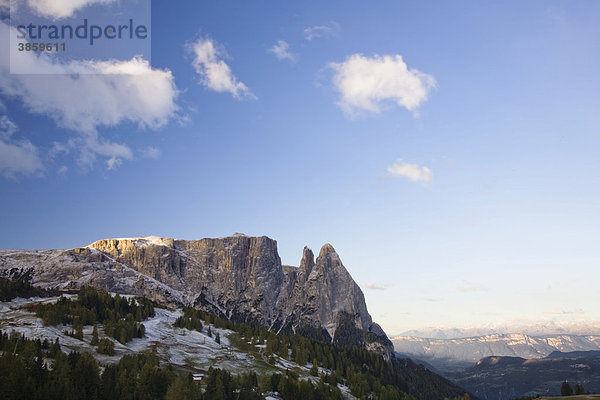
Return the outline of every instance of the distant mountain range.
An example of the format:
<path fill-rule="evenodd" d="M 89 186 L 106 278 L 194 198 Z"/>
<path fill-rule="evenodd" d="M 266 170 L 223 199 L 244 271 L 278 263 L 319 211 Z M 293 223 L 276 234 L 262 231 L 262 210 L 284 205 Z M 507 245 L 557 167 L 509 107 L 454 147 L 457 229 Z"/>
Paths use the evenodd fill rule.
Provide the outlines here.
<path fill-rule="evenodd" d="M 565 381 L 582 384 L 587 391 L 600 392 L 600 335 L 586 334 L 548 334 L 536 336 L 520 333 L 498 333 L 479 336 L 463 337 L 478 330 L 425 330 L 411 333 L 460 336 L 455 338 L 444 339 L 409 336 L 398 336 L 391 338 L 397 354 L 408 357 L 438 373 L 482 399 L 489 400 L 504 400 L 537 395 L 560 395 L 561 384 Z M 594 332 L 593 326 L 580 324 L 578 332 Z M 551 331 L 552 326 L 533 326 L 530 331 L 539 333 L 538 329 L 547 329 Z M 484 328 L 478 332 L 485 332 Z"/>
<path fill-rule="evenodd" d="M 600 322 L 590 321 L 582 321 L 578 322 L 568 321 L 559 322 L 555 321 L 546 321 L 526 324 L 522 323 L 518 323 L 488 326 L 473 328 L 443 328 L 431 327 L 415 330 L 411 330 L 403 332 L 396 336 L 406 336 L 423 338 L 442 339 L 455 339 L 462 338 L 479 337 L 497 334 L 508 334 L 519 333 L 531 336 L 570 335 L 600 335 Z"/>
<path fill-rule="evenodd" d="M 485 336 L 451 339 L 433 339 L 405 336 L 398 336 L 391 338 L 395 351 L 424 361 L 431 364 L 439 371 L 459 371 L 464 369 L 483 358 L 491 356 L 503 356 L 518 357 L 529 359 L 545 357 L 556 351 L 566 352 L 600 350 L 600 335 L 561 335 L 531 336 L 524 334 L 494 334 Z"/>

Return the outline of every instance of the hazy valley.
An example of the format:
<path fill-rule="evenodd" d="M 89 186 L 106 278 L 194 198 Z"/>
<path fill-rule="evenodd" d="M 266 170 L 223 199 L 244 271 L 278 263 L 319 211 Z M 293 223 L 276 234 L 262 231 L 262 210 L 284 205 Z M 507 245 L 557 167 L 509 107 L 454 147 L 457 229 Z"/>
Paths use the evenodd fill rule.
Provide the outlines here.
<path fill-rule="evenodd" d="M 543 334 L 540 327 L 529 327 L 540 336 L 532 336 L 522 333 L 491 334 L 491 335 L 445 339 L 408 336 L 397 336 L 391 338 L 398 353 L 415 359 L 483 399 L 498 400 L 540 395 L 559 395 L 561 384 L 565 381 L 582 384 L 587 391 L 600 392 L 600 335 L 586 334 Z M 573 327 L 573 332 L 590 333 L 595 331 L 595 327 L 585 326 Z M 430 331 L 440 335 L 465 334 L 462 330 Z M 552 327 L 546 332 L 553 332 Z M 560 330 L 565 333 L 563 325 Z"/>

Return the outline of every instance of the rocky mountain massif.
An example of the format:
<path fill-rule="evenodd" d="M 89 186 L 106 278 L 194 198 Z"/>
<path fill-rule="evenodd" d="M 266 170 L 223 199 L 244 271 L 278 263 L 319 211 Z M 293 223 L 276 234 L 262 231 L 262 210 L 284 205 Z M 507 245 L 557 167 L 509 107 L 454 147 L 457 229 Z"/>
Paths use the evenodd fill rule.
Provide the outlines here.
<path fill-rule="evenodd" d="M 154 237 L 100 240 L 84 247 L 65 250 L 0 250 L 0 276 L 15 279 L 29 274 L 34 285 L 44 288 L 76 289 L 84 285 L 91 285 L 107 291 L 141 296 L 170 305 L 192 305 L 239 322 L 258 323 L 277 331 L 287 331 L 346 344 L 357 344 L 381 352 L 389 359 L 393 353 L 392 345 L 383 331 L 372 319 L 367 310 L 363 294 L 346 269 L 332 246 L 327 244 L 322 247 L 316 260 L 311 250 L 305 247 L 299 267 L 283 266 L 277 251 L 277 242 L 267 237 L 253 237 L 237 234 L 230 237 L 195 240 L 182 240 Z"/>

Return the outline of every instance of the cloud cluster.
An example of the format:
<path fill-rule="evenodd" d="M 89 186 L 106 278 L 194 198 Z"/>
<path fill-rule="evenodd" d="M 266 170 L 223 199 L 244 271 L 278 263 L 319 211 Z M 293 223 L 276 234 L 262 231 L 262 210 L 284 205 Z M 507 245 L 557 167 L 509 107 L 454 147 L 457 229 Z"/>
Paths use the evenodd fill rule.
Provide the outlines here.
<path fill-rule="evenodd" d="M 277 43 L 267 50 L 272 53 L 273 53 L 278 60 L 284 60 L 286 59 L 292 62 L 296 62 L 297 56 L 289 51 L 289 45 L 286 41 L 282 40 L 278 40 Z"/>
<path fill-rule="evenodd" d="M 117 0 L 27 0 L 27 6 L 40 16 L 53 19 L 58 19 L 71 17 L 75 12 L 92 4 L 105 4 L 114 2 Z"/>
<path fill-rule="evenodd" d="M 364 111 L 374 113 L 380 113 L 382 109 L 388 107 L 394 103 L 411 111 L 416 111 L 420 104 L 428 98 L 429 91 L 437 85 L 434 77 L 414 69 L 409 70 L 401 55 L 367 57 L 360 54 L 350 55 L 344 62 L 328 64 L 334 70 L 333 85 L 339 94 L 338 105 L 346 114 L 352 117 Z"/>
<path fill-rule="evenodd" d="M 4 115 L 0 117 L 0 174 L 7 178 L 15 180 L 22 176 L 35 176 L 42 172 L 43 167 L 38 150 L 33 144 L 26 140 L 15 140 L 14 135 L 18 129 L 12 120 L 8 116 Z"/>
<path fill-rule="evenodd" d="M 399 160 L 392 165 L 388 166 L 387 170 L 389 174 L 396 176 L 407 178 L 414 182 L 430 183 L 433 179 L 433 174 L 431 170 L 427 167 L 409 163 L 403 162 Z"/>
<path fill-rule="evenodd" d="M 219 50 L 216 43 L 209 37 L 197 39 L 198 40 L 190 45 L 191 50 L 194 56 L 192 64 L 198 74 L 201 78 L 201 83 L 209 89 L 219 92 L 229 92 L 235 99 L 248 98 L 256 98 L 246 85 L 242 82 L 238 80 L 227 63 L 223 59 L 223 51 Z"/>
<path fill-rule="evenodd" d="M 108 169 L 117 167 L 124 160 L 133 159 L 133 153 L 126 145 L 110 142 L 98 136 L 97 128 L 101 126 L 114 126 L 123 122 L 133 122 L 144 128 L 160 128 L 176 115 L 178 108 L 175 101 L 178 94 L 171 71 L 152 68 L 148 61 L 139 58 L 123 61 L 116 60 L 100 61 L 72 61 L 68 63 L 60 63 L 44 55 L 26 54 L 19 58 L 20 65 L 14 67 L 38 74 L 10 74 L 9 53 L 3 51 L 0 55 L 0 94 L 20 100 L 31 113 L 47 116 L 55 121 L 58 126 L 74 131 L 79 134 L 68 142 L 67 149 L 77 148 L 80 152 L 80 163 L 90 166 L 98 155 L 106 157 Z M 0 35 L 16 34 L 14 30 L 3 23 L 0 23 Z"/>
<path fill-rule="evenodd" d="M 304 36 L 306 40 L 310 41 L 316 38 L 323 37 L 327 37 L 336 35 L 340 32 L 341 28 L 339 24 L 333 21 L 326 25 L 316 25 L 308 27 L 304 29 Z"/>

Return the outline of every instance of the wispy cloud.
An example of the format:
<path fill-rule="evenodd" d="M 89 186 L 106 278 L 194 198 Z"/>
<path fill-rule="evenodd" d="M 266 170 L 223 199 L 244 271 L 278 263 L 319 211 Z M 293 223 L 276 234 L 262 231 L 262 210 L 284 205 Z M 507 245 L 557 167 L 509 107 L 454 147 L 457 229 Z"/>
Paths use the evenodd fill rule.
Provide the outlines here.
<path fill-rule="evenodd" d="M 316 25 L 308 27 L 304 29 L 304 36 L 306 40 L 310 41 L 316 38 L 324 37 L 328 37 L 337 35 L 341 30 L 341 26 L 336 22 L 333 21 L 328 24 L 324 25 Z"/>
<path fill-rule="evenodd" d="M 286 41 L 282 40 L 278 40 L 277 43 L 267 50 L 268 52 L 273 53 L 278 60 L 284 60 L 286 59 L 292 62 L 296 62 L 297 56 L 289 51 L 289 45 Z"/>
<path fill-rule="evenodd" d="M 111 142 L 100 137 L 97 132 L 91 132 L 81 137 L 70 140 L 69 145 L 73 148 L 80 150 L 79 162 L 83 166 L 91 167 L 97 155 L 106 157 L 106 166 L 108 170 L 113 170 L 122 165 L 123 160 L 133 160 L 134 156 L 132 150 L 126 144 Z"/>
<path fill-rule="evenodd" d="M 582 308 L 579 308 L 575 309 L 557 309 L 549 310 L 545 312 L 546 314 L 561 315 L 568 315 L 585 314 L 584 310 Z"/>
<path fill-rule="evenodd" d="M 429 297 L 427 298 L 423 298 L 424 301 L 429 302 L 441 302 L 442 300 L 438 298 Z"/>
<path fill-rule="evenodd" d="M 33 176 L 38 175 L 43 171 L 43 165 L 37 147 L 25 139 L 15 139 L 14 136 L 18 129 L 12 120 L 6 115 L 0 116 L 0 174 L 5 177 L 10 179 L 17 180 L 21 177 Z"/>
<path fill-rule="evenodd" d="M 109 158 L 106 163 L 107 165 L 107 169 L 110 170 L 114 170 L 118 168 L 122 163 L 122 159 L 115 156 L 110 158 Z"/>
<path fill-rule="evenodd" d="M 465 280 L 464 279 L 461 283 L 457 288 L 460 292 L 468 293 L 469 292 L 483 292 L 488 290 L 485 286 L 473 283 L 469 281 Z"/>
<path fill-rule="evenodd" d="M 366 289 L 379 290 L 385 290 L 386 288 L 386 286 L 378 284 L 372 283 L 362 283 L 361 286 L 362 287 Z"/>
<path fill-rule="evenodd" d="M 431 170 L 427 167 L 409 163 L 403 162 L 399 159 L 397 162 L 387 167 L 388 173 L 392 175 L 406 178 L 414 182 L 430 183 L 433 179 L 433 174 Z"/>
<path fill-rule="evenodd" d="M 152 146 L 148 146 L 139 150 L 139 153 L 145 158 L 155 159 L 159 159 L 161 157 L 161 153 L 160 149 L 157 148 Z"/>
<path fill-rule="evenodd" d="M 342 63 L 330 63 L 329 67 L 334 70 L 333 83 L 334 87 L 339 94 L 338 105 L 347 116 L 354 117 L 364 112 L 377 114 L 395 104 L 399 107 L 403 107 L 417 115 L 417 109 L 428 97 L 429 91 L 436 86 L 436 81 L 432 76 L 415 69 L 408 68 L 401 55 L 392 55 L 368 57 L 358 54 L 353 54 Z"/>
<path fill-rule="evenodd" d="M 27 5 L 38 15 L 48 18 L 57 19 L 70 17 L 77 11 L 93 4 L 105 4 L 114 2 L 117 0 L 26 0 Z"/>
<path fill-rule="evenodd" d="M 236 99 L 248 98 L 255 99 L 256 97 L 244 83 L 238 80 L 227 63 L 223 59 L 224 55 L 224 51 L 219 48 L 218 44 L 209 37 L 199 39 L 189 46 L 194 55 L 192 64 L 201 79 L 201 84 L 212 91 L 229 93 Z"/>

